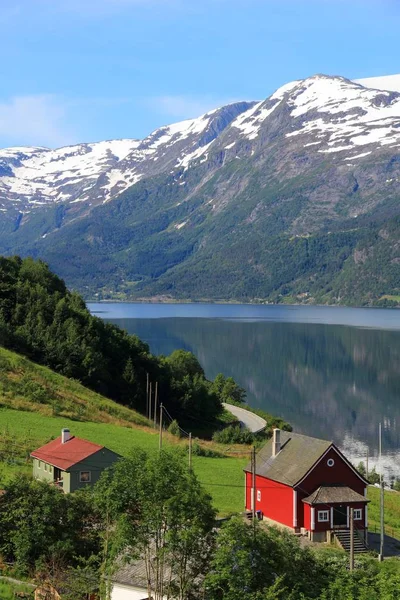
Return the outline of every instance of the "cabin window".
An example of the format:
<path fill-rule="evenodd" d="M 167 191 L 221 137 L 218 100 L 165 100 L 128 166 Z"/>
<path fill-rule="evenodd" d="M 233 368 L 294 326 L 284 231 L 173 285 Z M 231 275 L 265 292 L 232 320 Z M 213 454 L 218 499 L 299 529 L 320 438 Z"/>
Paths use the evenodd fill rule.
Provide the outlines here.
<path fill-rule="evenodd" d="M 42 465 L 41 461 L 39 459 L 38 461 L 38 469 L 41 469 Z"/>
<path fill-rule="evenodd" d="M 80 474 L 80 482 L 90 482 L 91 480 L 91 472 L 89 471 L 81 471 Z"/>
<path fill-rule="evenodd" d="M 354 520 L 362 520 L 362 509 L 354 509 Z"/>
<path fill-rule="evenodd" d="M 257 501 L 260 502 L 261 500 L 261 491 L 259 490 L 257 490 Z"/>
<path fill-rule="evenodd" d="M 325 511 L 318 511 L 318 522 L 328 522 L 329 520 L 329 511 L 327 510 L 323 510 Z"/>
<path fill-rule="evenodd" d="M 327 460 L 327 464 L 329 467 L 333 467 L 335 463 L 334 464 L 334 459 L 330 458 Z"/>
<path fill-rule="evenodd" d="M 44 463 L 44 470 L 47 471 L 48 469 L 48 467 L 47 463 Z"/>

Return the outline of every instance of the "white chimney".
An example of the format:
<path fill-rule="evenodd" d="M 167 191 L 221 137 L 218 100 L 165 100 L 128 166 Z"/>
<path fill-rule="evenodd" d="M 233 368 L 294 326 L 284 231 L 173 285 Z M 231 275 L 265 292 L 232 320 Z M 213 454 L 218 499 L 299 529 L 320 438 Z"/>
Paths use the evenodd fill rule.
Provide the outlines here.
<path fill-rule="evenodd" d="M 279 452 L 281 448 L 280 435 L 280 429 L 276 428 L 273 429 L 272 451 L 272 456 L 276 456 Z"/>
<path fill-rule="evenodd" d="M 70 431 L 68 428 L 65 428 L 61 430 L 61 440 L 62 444 L 64 444 L 71 438 Z"/>

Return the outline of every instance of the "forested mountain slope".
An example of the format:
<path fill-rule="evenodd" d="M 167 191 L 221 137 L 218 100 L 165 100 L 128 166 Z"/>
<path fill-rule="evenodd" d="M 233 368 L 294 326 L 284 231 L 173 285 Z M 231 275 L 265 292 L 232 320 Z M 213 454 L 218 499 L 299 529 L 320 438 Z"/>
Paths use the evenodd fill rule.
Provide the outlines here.
<path fill-rule="evenodd" d="M 208 428 L 208 433 L 222 424 L 218 420 L 223 410 L 224 390 L 220 383 L 208 381 L 196 357 L 189 352 L 177 350 L 167 357 L 157 357 L 151 354 L 147 345 L 136 336 L 128 334 L 117 326 L 105 323 L 102 319 L 92 316 L 79 295 L 68 291 L 63 281 L 51 272 L 43 262 L 15 257 L 9 259 L 0 257 L 0 345 L 18 353 L 60 374 L 78 381 L 90 389 L 144 414 L 148 414 L 147 396 L 147 381 L 152 382 L 153 387 L 151 419 L 154 419 L 154 393 L 156 381 L 158 388 L 158 403 L 163 402 L 172 416 L 181 423 L 190 422 L 192 431 Z M 4 382 L 9 391 L 19 392 L 22 397 L 45 403 L 51 398 L 57 404 L 57 393 L 43 381 L 35 385 L 36 374 L 27 382 L 26 390 L 13 386 L 11 381 Z M 119 416 L 124 419 L 124 411 L 120 410 Z"/>
<path fill-rule="evenodd" d="M 157 130 L 142 142 L 133 141 L 109 142 L 109 147 L 90 145 L 61 150 L 42 167 L 39 163 L 50 151 L 22 149 L 17 158 L 11 150 L 0 152 L 2 168 L 2 208 L 0 212 L 0 252 L 30 254 L 44 258 L 66 281 L 89 297 L 147 298 L 151 297 L 363 304 L 396 304 L 400 297 L 400 248 L 399 244 L 400 186 L 400 96 L 393 78 L 376 81 L 376 86 L 391 86 L 388 91 L 372 87 L 374 80 L 355 83 L 341 77 L 319 75 L 288 84 L 260 103 L 236 103 L 195 119 Z M 35 167 L 37 174 L 34 191 L 19 188 Z M 48 179 L 49 165 L 57 164 L 59 179 Z M 66 152 L 69 172 L 60 172 Z M 79 181 L 70 187 L 74 172 Z M 94 163 L 90 163 L 96 153 L 100 158 Z"/>

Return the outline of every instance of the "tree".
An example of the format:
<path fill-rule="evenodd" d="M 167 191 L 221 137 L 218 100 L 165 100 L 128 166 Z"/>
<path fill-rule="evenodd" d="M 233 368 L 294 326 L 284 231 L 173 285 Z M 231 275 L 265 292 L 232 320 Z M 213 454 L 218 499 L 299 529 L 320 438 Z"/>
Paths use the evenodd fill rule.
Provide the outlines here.
<path fill-rule="evenodd" d="M 66 495 L 46 482 L 37 481 L 25 476 L 17 476 L 5 486 L 5 492 L 0 498 L 0 551 L 6 561 L 13 562 L 22 573 L 31 574 L 41 565 L 52 562 L 74 565 L 80 559 L 95 555 L 100 549 L 100 540 L 90 495 L 83 493 Z"/>
<path fill-rule="evenodd" d="M 107 580 L 118 556 L 123 556 L 125 560 L 144 560 L 148 577 L 148 595 L 156 600 L 173 597 L 182 600 L 187 599 L 199 583 L 199 578 L 205 571 L 210 558 L 213 536 L 212 532 L 215 515 L 210 496 L 204 492 L 197 479 L 187 468 L 182 455 L 175 451 L 164 451 L 152 456 L 139 451 L 129 458 L 120 460 L 103 475 L 96 486 L 95 495 L 104 520 L 104 542 L 103 597 L 107 597 Z"/>
<path fill-rule="evenodd" d="M 271 527 L 265 530 L 257 523 L 250 525 L 237 516 L 223 525 L 217 539 L 215 552 L 210 571 L 205 580 L 207 596 L 210 600 L 262 600 L 285 597 L 294 600 L 317 598 L 323 586 L 325 579 L 324 569 L 311 552 L 301 549 L 296 538 L 292 535 Z"/>
<path fill-rule="evenodd" d="M 245 389 L 241 387 L 236 383 L 232 377 L 225 378 L 225 377 L 221 372 L 216 377 L 213 383 L 213 388 L 219 396 L 221 402 L 230 403 L 244 403 L 246 398 L 246 393 Z"/>
<path fill-rule="evenodd" d="M 174 350 L 166 359 L 166 363 L 171 370 L 172 376 L 175 379 L 181 380 L 186 376 L 193 377 L 197 375 L 203 378 L 205 377 L 204 371 L 195 355 L 188 351 L 182 350 Z"/>

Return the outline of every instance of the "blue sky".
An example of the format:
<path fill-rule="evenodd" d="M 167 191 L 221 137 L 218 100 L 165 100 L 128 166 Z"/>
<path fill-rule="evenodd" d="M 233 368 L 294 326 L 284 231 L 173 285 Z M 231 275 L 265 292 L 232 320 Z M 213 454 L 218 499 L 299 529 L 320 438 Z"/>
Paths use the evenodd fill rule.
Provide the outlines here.
<path fill-rule="evenodd" d="M 317 73 L 336 74 L 354 78 L 400 73 L 399 33 L 400 29 L 400 0 L 0 0 L 0 147 L 15 145 L 43 145 L 53 147 L 79 142 L 126 137 L 141 138 L 159 126 L 201 114 L 212 108 L 240 99 L 253 100 L 265 98 L 283 83 Z"/>

